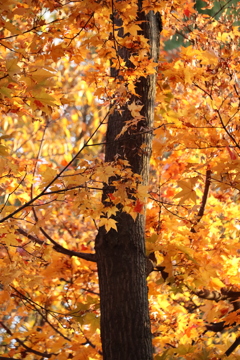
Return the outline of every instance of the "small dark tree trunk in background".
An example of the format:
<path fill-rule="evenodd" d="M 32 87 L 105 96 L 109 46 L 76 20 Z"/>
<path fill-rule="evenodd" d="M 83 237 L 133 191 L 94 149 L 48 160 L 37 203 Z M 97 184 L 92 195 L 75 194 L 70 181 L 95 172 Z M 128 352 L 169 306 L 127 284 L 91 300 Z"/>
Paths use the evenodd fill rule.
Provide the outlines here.
<path fill-rule="evenodd" d="M 107 234 L 103 226 L 99 231 L 96 240 L 96 247 L 100 292 L 101 326 L 101 335 L 104 360 L 152 360 L 153 354 L 148 305 L 148 294 L 146 281 L 145 230 L 145 216 L 139 214 L 135 222 L 129 214 L 119 211 L 114 218 L 117 222 L 117 231 L 111 229 Z M 127 104 L 110 115 L 107 129 L 105 158 L 106 162 L 114 161 L 115 157 L 128 160 L 133 172 L 142 175 L 143 184 L 148 184 L 149 164 L 151 153 L 152 133 L 143 130 L 148 130 L 152 127 L 154 111 L 154 105 L 156 82 L 156 74 L 138 79 L 136 92 L 140 97 L 132 97 Z M 159 54 L 159 40 L 161 28 L 161 19 L 159 14 L 141 12 L 142 0 L 138 1 L 139 6 L 138 21 L 141 20 L 142 35 L 149 39 L 150 49 L 150 57 L 157 63 Z M 141 113 L 145 117 L 138 124 L 134 132 L 127 132 L 117 140 L 114 139 L 120 132 L 126 121 L 130 119 L 130 113 L 127 107 L 134 100 L 143 107 Z M 129 68 L 134 68 L 129 59 L 131 54 L 127 48 L 119 48 L 118 55 L 123 58 Z M 119 71 L 112 67 L 111 74 L 117 80 Z M 145 143 L 144 151 L 140 148 Z M 119 21 L 115 13 L 115 21 Z"/>

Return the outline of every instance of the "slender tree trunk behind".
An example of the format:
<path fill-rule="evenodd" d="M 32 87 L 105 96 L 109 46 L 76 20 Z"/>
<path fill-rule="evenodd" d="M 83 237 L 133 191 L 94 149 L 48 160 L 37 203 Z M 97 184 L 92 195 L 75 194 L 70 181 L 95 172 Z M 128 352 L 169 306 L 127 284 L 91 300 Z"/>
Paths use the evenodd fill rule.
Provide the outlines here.
<path fill-rule="evenodd" d="M 139 214 L 135 222 L 129 214 L 119 211 L 114 218 L 117 222 L 118 231 L 111 229 L 107 234 L 103 226 L 99 231 L 96 240 L 96 247 L 100 292 L 101 326 L 101 335 L 104 360 L 151 360 L 153 356 L 150 325 L 148 306 L 148 297 L 146 279 L 145 232 L 145 216 Z M 156 74 L 139 78 L 136 91 L 139 97 L 133 98 L 126 105 L 121 108 L 121 112 L 116 110 L 109 118 L 106 140 L 106 155 L 105 159 L 108 163 L 116 158 L 127 159 L 134 173 L 140 174 L 145 185 L 148 181 L 149 165 L 152 137 L 151 132 L 146 132 L 152 127 L 153 119 L 156 79 Z M 150 56 L 157 63 L 159 50 L 159 39 L 161 23 L 159 14 L 150 13 L 146 15 L 141 11 L 142 0 L 139 0 L 139 11 L 138 20 L 142 20 L 142 35 L 149 39 L 150 49 Z M 141 112 L 144 117 L 138 124 L 134 132 L 127 132 L 117 140 L 114 140 L 130 117 L 130 113 L 127 107 L 134 99 L 139 104 L 144 105 Z M 128 68 L 134 67 L 129 60 L 131 54 L 127 48 L 119 48 L 119 55 L 125 60 Z M 118 71 L 112 67 L 111 75 L 118 79 Z M 140 147 L 145 144 L 144 150 Z"/>

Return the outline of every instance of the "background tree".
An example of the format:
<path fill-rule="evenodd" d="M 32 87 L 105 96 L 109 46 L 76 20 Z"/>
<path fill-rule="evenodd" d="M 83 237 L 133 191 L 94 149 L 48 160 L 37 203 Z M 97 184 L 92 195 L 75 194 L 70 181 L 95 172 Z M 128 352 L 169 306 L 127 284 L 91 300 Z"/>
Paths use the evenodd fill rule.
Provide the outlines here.
<path fill-rule="evenodd" d="M 1 204 L 0 235 L 1 239 L 0 260 L 1 343 L 0 358 L 30 359 L 101 359 L 116 359 L 119 353 L 123 358 L 151 358 L 150 332 L 148 326 L 147 297 L 145 263 L 152 262 L 147 280 L 150 317 L 155 359 L 216 359 L 227 356 L 231 359 L 238 358 L 239 291 L 239 190 L 240 186 L 239 137 L 239 31 L 236 18 L 238 9 L 236 1 L 205 2 L 205 10 L 199 7 L 199 3 L 182 1 L 164 2 L 138 1 L 18 1 L 0 1 L 1 22 L 0 45 L 0 103 L 1 119 L 0 156 Z M 152 49 L 152 33 L 158 45 L 159 32 L 151 31 L 156 27 L 157 12 L 161 13 L 164 24 L 161 39 L 162 47 L 157 65 L 157 49 Z M 153 106 L 154 90 L 150 86 L 157 75 L 154 121 L 152 125 L 151 110 L 147 113 L 147 104 Z M 164 46 L 175 35 L 185 40 L 180 48 Z M 100 340 L 100 303 L 96 261 L 99 267 L 102 321 L 102 344 Z M 153 144 L 149 173 L 150 185 L 146 187 L 151 135 Z M 144 221 L 146 254 L 143 239 Z M 144 345 L 137 337 L 146 339 Z M 123 355 L 124 345 L 128 353 Z M 120 300 L 122 307 L 115 306 Z"/>

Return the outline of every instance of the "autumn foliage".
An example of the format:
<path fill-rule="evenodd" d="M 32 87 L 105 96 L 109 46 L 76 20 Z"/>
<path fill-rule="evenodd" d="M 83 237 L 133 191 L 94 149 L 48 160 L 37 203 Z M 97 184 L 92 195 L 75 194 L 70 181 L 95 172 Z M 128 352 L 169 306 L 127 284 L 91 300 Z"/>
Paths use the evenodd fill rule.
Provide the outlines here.
<path fill-rule="evenodd" d="M 240 307 L 239 266 L 240 245 L 239 241 L 240 141 L 240 124 L 239 25 L 237 21 L 237 1 L 205 1 L 200 10 L 192 0 L 155 1 L 143 0 L 143 11 L 160 11 L 163 23 L 159 64 L 148 58 L 148 42 L 139 32 L 136 0 L 105 1 L 91 0 L 76 1 L 34 0 L 0 0 L 0 283 L 0 359 L 10 358 L 31 360 L 40 359 L 74 360 L 101 359 L 99 292 L 95 251 L 95 238 L 99 227 L 104 226 L 106 231 L 117 230 L 117 222 L 114 217 L 120 209 L 135 219 L 146 211 L 146 254 L 153 263 L 153 270 L 148 277 L 149 304 L 155 360 L 185 359 L 216 360 L 228 356 L 229 360 L 239 359 L 240 338 L 238 331 Z M 153 144 L 148 186 L 142 184 L 140 176 L 132 171 L 128 161 L 117 157 L 111 162 L 104 162 L 105 135 L 109 116 L 122 108 L 135 92 L 138 79 L 156 72 L 157 76 L 154 126 L 150 129 L 142 129 L 153 134 Z M 114 142 L 133 129 L 142 119 L 142 104 L 133 102 L 127 106 L 131 116 Z M 116 54 L 119 47 L 131 48 L 133 68 L 128 68 L 125 62 Z M 111 19 L 114 10 L 123 21 L 124 37 L 118 36 L 118 29 Z M 103 202 L 102 195 L 111 178 L 114 178 L 114 189 Z M 181 39 L 181 46 L 170 49 L 166 44 L 174 37 Z M 121 72 L 118 81 L 110 75 L 110 66 Z M 214 7 L 218 6 L 211 15 L 207 11 Z"/>

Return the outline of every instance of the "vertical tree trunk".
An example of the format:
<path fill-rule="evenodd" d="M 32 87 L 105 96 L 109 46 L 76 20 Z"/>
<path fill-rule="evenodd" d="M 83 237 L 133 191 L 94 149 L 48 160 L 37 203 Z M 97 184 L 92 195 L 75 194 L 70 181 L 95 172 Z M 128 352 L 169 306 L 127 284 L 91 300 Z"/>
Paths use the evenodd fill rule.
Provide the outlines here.
<path fill-rule="evenodd" d="M 145 216 L 139 214 L 135 222 L 130 215 L 120 211 L 114 218 L 117 222 L 118 231 L 111 229 L 107 234 L 104 228 L 100 228 L 96 241 L 96 247 L 100 292 L 101 326 L 101 335 L 104 360 L 151 360 L 153 356 L 148 305 L 148 299 L 146 279 L 145 234 Z M 116 155 L 121 158 L 128 160 L 134 173 L 142 175 L 144 185 L 148 183 L 149 164 L 151 149 L 152 136 L 151 132 L 144 132 L 144 129 L 150 129 L 153 121 L 156 78 L 156 74 L 139 78 L 136 91 L 139 96 L 135 99 L 139 104 L 144 105 L 141 112 L 145 119 L 137 124 L 137 130 L 131 133 L 127 132 L 117 140 L 114 140 L 130 117 L 127 105 L 134 101 L 134 96 L 120 111 L 115 111 L 109 118 L 106 140 L 106 162 L 113 161 Z M 142 20 L 142 35 L 149 39 L 150 49 L 149 57 L 157 63 L 159 52 L 159 39 L 161 28 L 161 22 L 160 15 L 152 12 L 146 14 L 141 11 L 142 0 L 139 0 L 138 20 Z M 134 67 L 129 60 L 131 54 L 127 48 L 119 48 L 119 54 L 130 68 Z M 115 69 L 111 69 L 111 75 L 117 79 L 119 72 Z M 145 144 L 144 150 L 140 149 Z"/>

